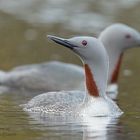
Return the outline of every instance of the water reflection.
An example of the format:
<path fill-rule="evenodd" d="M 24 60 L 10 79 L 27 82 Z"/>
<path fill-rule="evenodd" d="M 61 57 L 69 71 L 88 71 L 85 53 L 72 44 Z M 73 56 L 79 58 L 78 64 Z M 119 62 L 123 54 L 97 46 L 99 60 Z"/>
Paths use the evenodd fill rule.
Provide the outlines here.
<path fill-rule="evenodd" d="M 97 140 L 108 140 L 112 137 L 111 136 L 108 131 L 112 130 L 113 127 L 114 128 L 118 129 L 116 125 L 117 125 L 118 121 L 118 119 L 110 118 L 106 117 L 96 118 L 89 118 L 88 116 L 87 120 L 89 120 L 86 123 L 86 127 L 84 127 L 83 136 L 83 140 L 89 139 L 88 140 L 94 139 Z M 115 130 L 114 132 L 112 131 L 114 134 Z"/>
<path fill-rule="evenodd" d="M 118 139 L 117 138 L 115 135 L 116 131 L 119 131 L 120 127 L 116 126 L 118 125 L 118 118 L 104 117 L 93 117 L 85 116 L 80 118 L 76 116 L 61 116 L 51 115 L 47 116 L 44 114 L 32 113 L 28 113 L 28 114 L 30 117 L 30 124 L 42 124 L 38 126 L 36 125 L 36 129 L 46 131 L 50 133 L 50 135 L 48 134 L 46 135 L 48 139 L 50 139 L 54 140 L 54 135 L 58 134 L 61 135 L 62 139 L 66 134 L 68 137 L 68 139 L 71 139 L 71 137 L 76 136 L 84 140 L 92 140 L 90 139 L 99 140 L 107 140 L 112 139 L 112 135 L 114 138 L 114 139 Z M 109 133 L 111 130 L 111 136 L 110 133 Z M 53 132 L 53 136 L 51 135 Z"/>

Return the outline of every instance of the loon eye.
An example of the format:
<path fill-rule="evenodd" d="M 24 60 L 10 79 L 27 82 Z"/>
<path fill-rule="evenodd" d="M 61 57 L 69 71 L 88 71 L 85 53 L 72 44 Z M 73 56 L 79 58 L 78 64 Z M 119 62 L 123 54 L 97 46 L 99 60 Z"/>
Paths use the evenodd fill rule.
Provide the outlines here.
<path fill-rule="evenodd" d="M 82 43 L 83 46 L 86 46 L 87 45 L 87 41 L 85 40 L 83 40 Z"/>
<path fill-rule="evenodd" d="M 130 39 L 131 37 L 131 35 L 130 34 L 126 34 L 125 37 L 125 38 Z"/>

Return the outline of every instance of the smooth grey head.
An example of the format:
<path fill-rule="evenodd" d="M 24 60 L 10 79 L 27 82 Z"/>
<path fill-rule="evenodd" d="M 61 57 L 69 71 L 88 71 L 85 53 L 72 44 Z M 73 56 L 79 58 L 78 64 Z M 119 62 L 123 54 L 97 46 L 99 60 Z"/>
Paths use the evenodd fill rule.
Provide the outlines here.
<path fill-rule="evenodd" d="M 101 33 L 99 37 L 99 38 L 103 43 L 106 46 L 104 47 L 113 46 L 111 47 L 115 46 L 116 48 L 116 45 L 118 49 L 120 48 L 121 50 L 133 47 L 140 46 L 140 33 L 134 29 L 124 24 L 119 23 L 115 23 L 117 24 L 114 24 L 108 27 L 102 32 Z"/>
<path fill-rule="evenodd" d="M 93 60 L 98 62 L 100 59 L 104 59 L 105 58 L 107 54 L 106 55 L 106 51 L 102 43 L 97 39 L 93 37 L 85 36 L 73 37 L 69 39 L 66 39 L 54 36 L 48 35 L 48 38 L 52 40 L 58 44 L 62 45 L 72 50 L 73 51 L 85 61 L 93 61 Z"/>

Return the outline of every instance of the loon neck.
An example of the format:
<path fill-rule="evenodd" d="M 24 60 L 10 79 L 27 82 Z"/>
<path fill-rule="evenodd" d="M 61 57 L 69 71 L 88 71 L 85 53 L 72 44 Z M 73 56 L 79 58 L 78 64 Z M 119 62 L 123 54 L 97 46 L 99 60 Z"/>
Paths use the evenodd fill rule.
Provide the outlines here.
<path fill-rule="evenodd" d="M 108 61 L 107 60 L 104 61 L 107 61 L 106 63 L 102 62 L 102 64 L 98 64 L 100 63 L 93 65 L 93 63 L 92 62 L 84 63 L 85 74 L 86 90 L 87 94 L 86 95 L 86 99 L 89 99 L 93 97 L 106 97 L 106 92 L 105 94 L 107 85 L 108 72 Z"/>
<path fill-rule="evenodd" d="M 102 32 L 100 36 L 99 35 L 99 40 L 103 43 L 105 47 L 109 57 L 109 67 L 108 80 L 108 84 L 113 84 L 117 83 L 118 79 L 119 71 L 120 68 L 123 55 L 124 47 L 120 44 L 118 43 L 120 42 L 115 42 L 115 39 L 114 41 L 110 40 L 110 39 L 106 34 L 106 32 Z"/>
<path fill-rule="evenodd" d="M 108 84 L 113 84 L 117 83 L 119 74 L 119 72 L 122 60 L 123 54 L 123 50 L 118 48 L 114 46 L 108 46 L 107 48 L 106 46 L 107 53 L 108 51 L 109 59 L 109 73 Z"/>
<path fill-rule="evenodd" d="M 109 81 L 110 79 L 109 83 L 114 84 L 116 84 L 118 81 L 119 72 L 122 60 L 123 56 L 123 53 L 122 53 L 118 56 L 118 60 L 117 58 L 116 61 L 114 69 L 112 69 L 111 73 L 110 71 L 111 76 L 110 74 L 110 78 Z"/>
<path fill-rule="evenodd" d="M 86 87 L 88 92 L 90 96 L 99 97 L 100 96 L 99 93 L 98 87 L 97 87 L 95 79 L 94 81 L 93 71 L 92 73 L 91 69 L 88 64 L 84 64 L 85 72 L 85 74 L 86 78 L 85 76 L 86 80 L 85 78 L 86 82 Z"/>

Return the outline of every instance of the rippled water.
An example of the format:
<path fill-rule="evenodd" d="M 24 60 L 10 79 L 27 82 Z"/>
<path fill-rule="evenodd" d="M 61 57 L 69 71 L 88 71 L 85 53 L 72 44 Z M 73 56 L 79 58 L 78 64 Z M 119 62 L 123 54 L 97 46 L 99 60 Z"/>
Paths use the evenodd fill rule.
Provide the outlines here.
<path fill-rule="evenodd" d="M 0 64 L 2 70 L 9 70 L 16 66 L 24 64 L 37 63 L 52 60 L 59 60 L 72 63 L 81 64 L 80 60 L 70 51 L 64 48 L 59 49 L 54 43 L 50 43 L 46 38 L 46 34 L 51 34 L 69 37 L 75 35 L 98 35 L 102 29 L 114 22 L 122 22 L 132 26 L 140 31 L 140 20 L 139 16 L 140 10 L 140 0 L 92 0 L 94 1 L 88 0 L 39 0 L 1 0 L 0 3 Z M 58 117 L 56 118 L 46 118 L 43 116 L 37 116 L 34 114 L 28 114 L 22 111 L 22 108 L 18 105 L 26 102 L 35 95 L 27 93 L 9 93 L 0 95 L 0 140 L 24 140 L 24 139 L 28 140 L 33 139 L 41 140 L 48 139 L 46 140 L 65 139 L 72 140 L 74 139 L 79 140 L 96 139 L 94 140 L 115 139 L 126 139 L 130 140 L 139 139 L 140 135 L 140 103 L 139 105 L 140 97 L 140 85 L 139 87 L 140 79 L 139 73 L 140 69 L 139 56 L 140 48 L 126 51 L 123 61 L 122 69 L 119 82 L 120 88 L 120 93 L 118 98 L 118 102 L 125 114 L 118 119 L 104 118 L 88 118 L 85 120 L 80 122 L 73 119 L 70 121 L 65 121 Z"/>

